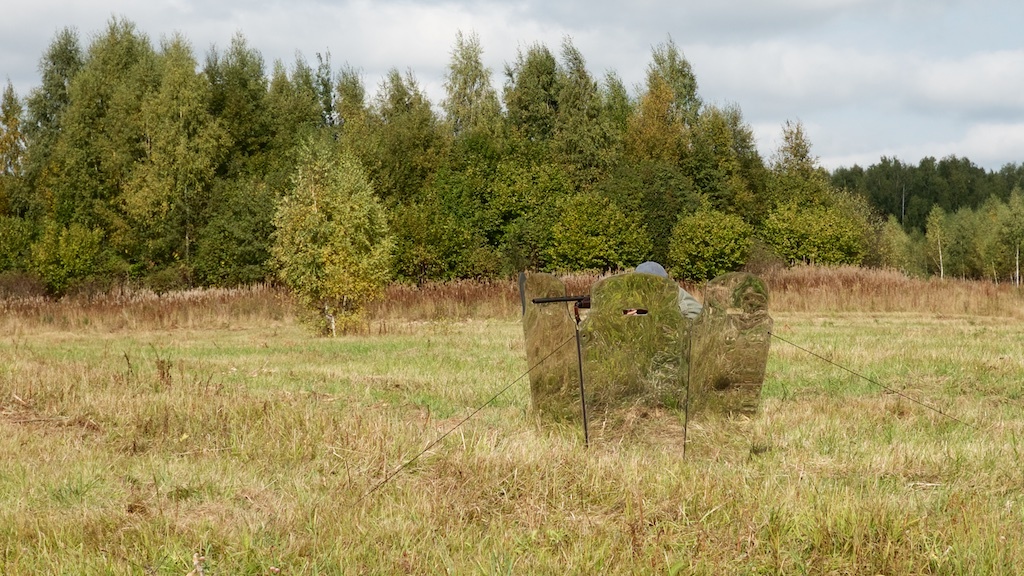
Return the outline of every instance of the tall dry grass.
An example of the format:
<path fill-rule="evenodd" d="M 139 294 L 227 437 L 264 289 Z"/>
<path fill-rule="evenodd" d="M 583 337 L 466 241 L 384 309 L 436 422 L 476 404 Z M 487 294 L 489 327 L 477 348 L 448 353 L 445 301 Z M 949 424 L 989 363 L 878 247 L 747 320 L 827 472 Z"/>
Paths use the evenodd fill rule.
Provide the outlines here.
<path fill-rule="evenodd" d="M 19 296 L 0 299 L 0 330 L 13 335 L 27 326 L 37 330 L 70 330 L 105 331 L 216 328 L 227 328 L 248 325 L 270 319 L 277 321 L 290 321 L 294 313 L 294 301 L 287 292 L 271 285 L 254 285 L 231 289 L 213 288 L 197 289 L 159 294 L 147 289 L 119 288 L 103 293 L 83 294 L 54 299 L 41 296 Z"/>
<path fill-rule="evenodd" d="M 55 329 L 87 329 L 98 330 L 198 328 L 238 326 L 271 318 L 277 321 L 291 320 L 296 308 L 293 299 L 284 289 L 269 284 L 230 289 L 198 289 L 160 294 L 144 289 L 116 289 L 106 293 L 71 296 L 56 300 L 39 296 L 17 296 L 0 298 L 0 330 L 15 331 L 20 323 Z M 910 277 L 896 271 L 850 267 L 805 267 L 769 270 L 762 277 L 770 289 L 770 310 L 775 313 L 876 313 L 897 312 L 948 315 L 999 316 L 1024 319 L 1024 291 L 1019 286 L 981 281 Z M 516 280 L 458 281 L 421 285 L 395 284 L 388 287 L 383 298 L 369 306 L 367 333 L 388 329 L 386 324 L 407 321 L 464 320 L 468 318 L 517 318 L 522 312 Z M 573 273 L 562 277 L 568 294 L 588 294 L 592 285 L 604 276 Z M 702 285 L 683 282 L 682 286 L 700 299 Z"/>
<path fill-rule="evenodd" d="M 807 266 L 769 271 L 763 276 L 771 292 L 771 310 L 782 312 L 858 312 L 869 313 L 898 312 L 957 315 L 1024 317 L 1024 289 L 1009 283 L 1000 284 L 984 281 L 909 277 L 897 271 L 851 267 L 826 268 Z"/>
<path fill-rule="evenodd" d="M 897 271 L 854 267 L 803 267 L 771 269 L 762 275 L 770 291 L 770 311 L 781 313 L 876 313 L 897 312 L 929 314 L 1024 317 L 1024 290 L 1019 286 L 981 281 L 911 277 Z M 389 288 L 385 298 L 371 309 L 372 316 L 380 318 L 430 320 L 446 318 L 458 319 L 470 317 L 515 317 L 521 313 L 517 284 L 512 280 L 483 282 L 466 281 L 427 284 L 423 286 L 394 285 Z M 569 294 L 586 294 L 602 276 L 581 274 L 562 276 Z M 702 295 L 702 285 L 683 282 L 682 286 L 700 299 Z"/>
<path fill-rule="evenodd" d="M 368 498 L 368 490 L 519 376 L 525 366 L 514 282 L 394 287 L 373 312 L 376 321 L 403 328 L 332 339 L 314 337 L 291 320 L 291 299 L 271 287 L 158 295 L 137 292 L 76 299 L 3 301 L 0 355 L 0 572 L 7 574 L 184 574 L 201 568 L 210 574 L 592 574 L 1016 574 L 1024 563 L 1024 491 L 1019 463 L 1024 424 L 1020 406 L 1024 359 L 1015 288 L 908 279 L 874 271 L 801 269 L 769 273 L 774 308 L 788 337 L 839 363 L 852 366 L 908 396 L 894 395 L 790 346 L 773 347 L 761 414 L 754 419 L 703 417 L 690 422 L 687 458 L 675 442 L 654 438 L 597 443 L 584 450 L 577 425 L 540 423 L 529 410 L 528 384 L 513 387 Z M 975 316 L 950 315 L 944 302 L 972 306 L 984 297 L 992 301 Z M 570 293 L 584 293 L 596 277 L 571 277 Z M 956 421 L 906 399 L 917 398 L 958 417 Z"/>

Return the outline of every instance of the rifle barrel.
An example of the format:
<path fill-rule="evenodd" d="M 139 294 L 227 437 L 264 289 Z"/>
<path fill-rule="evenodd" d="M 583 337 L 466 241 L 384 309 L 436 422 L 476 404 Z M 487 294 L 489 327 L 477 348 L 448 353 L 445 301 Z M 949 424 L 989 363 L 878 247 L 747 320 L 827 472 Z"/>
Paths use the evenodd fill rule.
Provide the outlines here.
<path fill-rule="evenodd" d="M 549 297 L 535 298 L 531 300 L 534 304 L 541 304 L 563 302 L 575 302 L 582 308 L 589 308 L 590 304 L 590 295 L 583 295 L 581 296 L 571 296 Z"/>

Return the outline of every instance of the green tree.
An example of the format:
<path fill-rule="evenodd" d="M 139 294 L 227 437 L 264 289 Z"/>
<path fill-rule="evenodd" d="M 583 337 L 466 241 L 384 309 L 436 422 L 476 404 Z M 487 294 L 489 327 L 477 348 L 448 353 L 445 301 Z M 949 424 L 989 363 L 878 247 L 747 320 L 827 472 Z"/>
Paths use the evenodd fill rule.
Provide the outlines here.
<path fill-rule="evenodd" d="M 594 192 L 586 192 L 563 198 L 558 204 L 559 217 L 554 226 L 551 235 L 551 243 L 546 252 L 547 259 L 546 268 L 550 270 L 603 271 L 624 269 L 647 259 L 650 253 L 651 246 L 643 225 L 635 215 L 624 212 L 610 200 Z"/>
<path fill-rule="evenodd" d="M 77 34 L 70 27 L 59 31 L 39 62 L 42 84 L 31 91 L 26 101 L 26 112 L 25 135 L 27 142 L 24 184 L 20 189 L 21 195 L 12 199 L 10 208 L 13 213 L 35 219 L 41 218 L 45 212 L 53 210 L 55 199 L 54 180 L 56 169 L 54 154 L 57 141 L 61 133 L 61 125 L 65 111 L 70 106 L 70 87 L 73 79 L 84 66 L 84 57 Z"/>
<path fill-rule="evenodd" d="M 553 136 L 558 110 L 558 65 L 554 56 L 543 44 L 533 44 L 525 53 L 520 50 L 514 63 L 505 67 L 506 82 L 503 93 L 503 98 L 506 110 L 506 119 L 510 127 L 525 141 L 539 144 L 546 143 Z"/>
<path fill-rule="evenodd" d="M 986 278 L 996 282 L 1003 278 L 1012 277 L 1012 257 L 1009 246 L 1005 242 L 1001 232 L 1001 225 L 1007 221 L 1009 208 L 1006 204 L 993 194 L 977 210 L 973 211 L 973 229 L 971 233 L 971 246 L 969 275 L 975 278 Z"/>
<path fill-rule="evenodd" d="M 624 135 L 624 153 L 626 162 L 639 162 L 650 161 L 679 166 L 689 146 L 688 128 L 682 119 L 673 114 L 674 98 L 669 84 L 660 75 L 650 79 L 646 92 L 641 95 L 635 112 L 628 119 Z"/>
<path fill-rule="evenodd" d="M 366 90 L 359 71 L 347 64 L 339 70 L 335 87 L 335 108 L 338 118 L 339 139 L 345 148 L 356 157 L 371 176 L 382 168 L 379 165 L 382 154 L 380 150 L 380 139 L 376 132 L 377 126 L 367 100 Z"/>
<path fill-rule="evenodd" d="M 65 228 L 52 221 L 45 222 L 41 235 L 31 247 L 32 268 L 40 277 L 51 294 L 61 295 L 77 283 L 91 278 L 103 272 L 104 251 L 102 244 L 103 233 L 98 230 L 91 230 L 78 223 L 73 223 Z"/>
<path fill-rule="evenodd" d="M 482 60 L 482 50 L 478 36 L 474 33 L 465 38 L 460 30 L 456 37 L 456 41 L 445 76 L 444 86 L 446 95 L 442 105 L 450 132 L 455 136 L 460 136 L 478 133 L 493 134 L 500 127 L 501 111 L 497 93 L 491 83 L 491 70 L 484 66 Z"/>
<path fill-rule="evenodd" d="M 783 129 L 783 141 L 776 153 L 767 180 L 765 204 L 771 207 L 761 228 L 761 238 L 781 257 L 791 263 L 803 262 L 821 264 L 861 264 L 871 256 L 877 229 L 869 206 L 858 197 L 834 188 L 826 172 L 818 166 L 817 159 L 811 152 L 811 144 L 800 123 L 787 122 Z"/>
<path fill-rule="evenodd" d="M 333 101 L 325 102 L 320 83 L 331 80 L 319 78 L 325 71 L 315 71 L 301 58 L 297 58 L 290 73 L 280 61 L 275 62 L 266 100 L 266 106 L 270 119 L 270 139 L 267 144 L 267 155 L 265 179 L 271 191 L 280 196 L 288 188 L 297 162 L 297 155 L 303 141 L 319 130 L 328 128 L 324 121 L 334 112 L 329 112 L 323 106 L 333 107 Z"/>
<path fill-rule="evenodd" d="M 358 323 L 365 305 L 382 294 L 391 273 L 393 239 L 388 230 L 386 211 L 376 197 L 371 184 L 358 162 L 348 153 L 339 153 L 329 140 L 312 139 L 302 151 L 292 191 L 281 200 L 274 218 L 276 230 L 272 252 L 281 280 L 296 293 L 304 308 L 315 318 L 322 332 L 333 335 Z"/>
<path fill-rule="evenodd" d="M 976 212 L 968 207 L 963 207 L 947 216 L 946 221 L 947 240 L 944 245 L 943 250 L 945 272 L 953 277 L 966 278 L 977 278 L 979 274 L 978 267 L 974 265 L 973 257 L 977 252 L 975 245 L 976 240 L 975 235 L 978 230 Z"/>
<path fill-rule="evenodd" d="M 395 270 L 397 278 L 419 282 L 472 277 L 478 278 L 495 276 L 501 269 L 501 260 L 495 251 L 501 240 L 503 222 L 498 214 L 493 214 L 496 187 L 492 185 L 497 171 L 498 156 L 493 149 L 495 142 L 487 133 L 458 135 L 451 149 L 418 198 L 408 203 L 396 206 L 392 212 L 392 229 L 396 231 Z"/>
<path fill-rule="evenodd" d="M 337 100 L 335 94 L 335 77 L 331 62 L 331 55 L 328 50 L 325 54 L 317 53 L 318 66 L 314 78 L 314 89 L 320 103 L 322 122 L 323 126 L 334 127 L 340 123 L 340 115 L 337 108 Z"/>
<path fill-rule="evenodd" d="M 438 120 L 427 97 L 411 72 L 403 75 L 393 68 L 382 83 L 374 106 L 370 137 L 375 145 L 371 148 L 362 148 L 370 154 L 362 158 L 365 167 L 380 197 L 390 205 L 412 201 L 420 194 L 429 177 L 436 169 L 445 152 L 445 143 L 442 138 Z"/>
<path fill-rule="evenodd" d="M 414 203 L 396 207 L 393 219 L 394 229 L 400 231 L 396 238 L 394 268 L 396 277 L 403 280 L 410 280 L 421 284 L 427 281 L 446 281 L 461 278 L 483 278 L 495 276 L 499 271 L 500 262 L 494 251 L 488 247 L 481 233 L 455 211 L 447 209 L 442 199 L 430 195 Z"/>
<path fill-rule="evenodd" d="M 61 115 L 59 132 L 53 155 L 55 170 L 52 182 L 54 197 L 53 217 L 63 227 L 77 221 L 89 230 L 104 233 L 106 242 L 122 259 L 141 265 L 145 260 L 145 241 L 140 241 L 139 232 L 124 212 L 125 189 L 137 165 L 145 156 L 145 125 L 141 106 L 159 86 L 160 79 L 156 55 L 147 37 L 137 31 L 133 24 L 125 20 L 112 20 L 103 35 L 97 36 L 90 45 L 85 65 L 74 77 L 69 88 L 69 105 Z"/>
<path fill-rule="evenodd" d="M 21 125 L 23 108 L 14 90 L 12 83 L 8 80 L 7 84 L 0 99 L 0 216 L 15 214 L 12 208 L 16 203 L 16 189 L 22 185 L 24 159 L 26 144 L 25 138 Z"/>
<path fill-rule="evenodd" d="M 511 273 L 518 270 L 542 268 L 546 261 L 546 252 L 551 240 L 552 229 L 558 214 L 558 202 L 573 194 L 573 183 L 562 165 L 549 162 L 532 163 L 526 158 L 510 156 L 503 159 L 496 168 L 488 195 L 488 201 L 476 222 L 488 240 L 488 244 L 497 248 L 502 256 L 504 272 Z"/>
<path fill-rule="evenodd" d="M 692 176 L 695 187 L 707 197 L 713 207 L 720 211 L 738 214 L 750 220 L 757 220 L 756 211 L 760 209 L 745 176 L 740 140 L 747 134 L 735 134 L 731 116 L 739 116 L 738 110 L 724 110 L 714 106 L 703 108 L 692 129 L 690 152 L 686 160 L 687 172 Z"/>
<path fill-rule="evenodd" d="M 364 120 L 368 113 L 365 87 L 358 71 L 350 66 L 346 65 L 340 69 L 335 86 L 335 99 L 338 122 L 343 128 L 347 128 L 352 124 L 360 120 Z"/>
<path fill-rule="evenodd" d="M 617 148 L 621 148 L 630 117 L 634 114 L 635 104 L 621 78 L 615 72 L 608 72 L 605 77 L 601 92 L 602 102 L 601 108 L 605 123 L 609 128 L 612 141 Z"/>
<path fill-rule="evenodd" d="M 722 212 L 709 207 L 705 207 L 691 215 L 681 218 L 673 230 L 667 264 L 675 277 L 701 282 L 709 280 L 721 274 L 737 270 L 746 262 L 752 242 L 753 229 L 739 216 Z"/>
<path fill-rule="evenodd" d="M 769 202 L 773 205 L 779 205 L 790 203 L 801 205 L 827 204 L 832 188 L 828 175 L 818 164 L 818 158 L 811 153 L 811 143 L 804 130 L 802 123 L 787 121 L 783 127 L 783 140 L 773 157 L 768 183 Z"/>
<path fill-rule="evenodd" d="M 672 103 L 669 110 L 672 120 L 681 122 L 685 125 L 695 124 L 703 103 L 698 93 L 698 85 L 696 77 L 689 62 L 670 37 L 667 41 L 655 47 L 652 54 L 652 62 L 647 69 L 647 89 L 662 81 L 668 86 L 672 95 Z"/>
<path fill-rule="evenodd" d="M 144 97 L 140 110 L 141 122 L 142 154 L 131 171 L 122 198 L 129 221 L 145 248 L 142 258 L 159 266 L 179 263 L 185 276 L 191 276 L 191 259 L 198 231 L 205 219 L 206 202 L 217 167 L 229 142 L 227 132 L 209 112 L 210 88 L 204 78 L 196 73 L 197 63 L 188 44 L 181 36 L 174 36 L 163 42 L 158 62 L 159 86 Z"/>
<path fill-rule="evenodd" d="M 22 217 L 0 215 L 0 272 L 11 270 L 27 270 L 30 265 L 30 248 L 32 241 L 33 228 L 30 221 Z"/>
<path fill-rule="evenodd" d="M 602 97 L 597 83 L 587 70 L 583 55 L 567 37 L 562 45 L 562 64 L 558 70 L 557 112 L 555 119 L 552 143 L 552 153 L 568 168 L 578 190 L 587 188 L 600 178 L 611 162 L 613 150 L 611 144 L 610 129 L 602 112 Z"/>
<path fill-rule="evenodd" d="M 863 228 L 836 207 L 818 205 L 802 206 L 791 202 L 779 206 L 769 214 L 761 229 L 761 237 L 778 255 L 790 264 L 802 263 L 826 265 L 858 265 L 863 261 L 866 251 Z"/>
<path fill-rule="evenodd" d="M 622 162 L 612 170 L 608 177 L 597 184 L 595 189 L 625 211 L 637 214 L 643 223 L 652 245 L 650 259 L 660 262 L 667 262 L 673 228 L 681 216 L 689 215 L 700 206 L 699 197 L 689 176 L 677 165 L 665 162 L 644 161 L 639 163 Z"/>
<path fill-rule="evenodd" d="M 1021 283 L 1020 258 L 1021 246 L 1024 242 L 1024 191 L 1018 186 L 1012 189 L 1007 204 L 1007 209 L 999 228 L 1002 243 L 1007 247 L 1013 258 L 1013 278 L 1018 287 Z"/>
<path fill-rule="evenodd" d="M 250 284 L 267 280 L 272 274 L 270 258 L 271 238 L 274 230 L 272 222 L 278 196 L 266 183 L 253 178 L 242 180 L 218 181 L 211 191 L 206 221 L 197 238 L 193 267 L 196 278 L 202 285 L 233 286 Z"/>
<path fill-rule="evenodd" d="M 230 146 L 218 171 L 218 175 L 225 178 L 244 177 L 251 175 L 263 176 L 267 170 L 267 155 L 273 135 L 272 119 L 268 105 L 268 82 L 263 58 L 258 51 L 250 47 L 243 34 L 237 33 L 232 39 L 228 48 L 222 55 L 215 47 L 208 52 L 203 73 L 211 85 L 210 113 L 223 124 L 230 137 Z"/>
<path fill-rule="evenodd" d="M 914 265 L 912 240 L 904 229 L 895 215 L 889 215 L 882 227 L 880 232 L 879 247 L 880 262 L 881 266 L 898 270 L 907 273 L 917 272 Z"/>

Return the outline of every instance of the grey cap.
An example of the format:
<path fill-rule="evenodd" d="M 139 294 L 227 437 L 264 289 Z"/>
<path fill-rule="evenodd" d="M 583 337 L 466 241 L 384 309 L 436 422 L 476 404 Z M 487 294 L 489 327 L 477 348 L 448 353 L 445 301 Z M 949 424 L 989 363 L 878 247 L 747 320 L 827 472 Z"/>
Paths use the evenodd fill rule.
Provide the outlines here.
<path fill-rule="evenodd" d="M 636 267 L 635 272 L 654 275 L 668 278 L 669 276 L 665 268 L 659 263 L 652 261 L 646 261 Z"/>

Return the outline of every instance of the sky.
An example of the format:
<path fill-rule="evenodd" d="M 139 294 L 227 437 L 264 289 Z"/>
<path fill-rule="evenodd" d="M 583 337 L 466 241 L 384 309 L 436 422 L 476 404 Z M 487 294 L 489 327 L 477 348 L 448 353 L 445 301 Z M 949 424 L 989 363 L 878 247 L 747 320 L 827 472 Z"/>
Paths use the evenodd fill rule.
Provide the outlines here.
<path fill-rule="evenodd" d="M 360 71 L 371 95 L 390 69 L 410 70 L 436 106 L 443 97 L 443 80 L 457 33 L 478 35 L 495 89 L 504 86 L 504 69 L 522 51 L 539 42 L 558 55 L 565 38 L 573 41 L 596 79 L 614 71 L 635 96 L 641 90 L 653 49 L 671 38 L 692 66 L 705 103 L 738 106 L 755 134 L 761 154 L 770 161 L 781 140 L 782 127 L 788 120 L 801 122 L 824 168 L 874 165 L 884 156 L 915 165 L 924 157 L 961 156 L 990 171 L 1024 160 L 1024 3 L 1017 0 L 698 0 L 525 0 L 500 2 L 468 0 L 146 0 L 34 0 L 7 3 L 0 24 L 0 81 L 8 79 L 22 98 L 39 84 L 38 62 L 59 30 L 73 27 L 86 47 L 114 17 L 128 19 L 157 46 L 161 39 L 180 32 L 191 44 L 200 63 L 212 47 L 226 48 L 237 32 L 264 57 L 269 75 L 275 60 L 291 66 L 298 56 L 315 65 L 317 54 L 329 53 L 335 69 L 346 63 Z"/>

